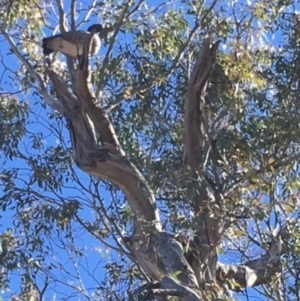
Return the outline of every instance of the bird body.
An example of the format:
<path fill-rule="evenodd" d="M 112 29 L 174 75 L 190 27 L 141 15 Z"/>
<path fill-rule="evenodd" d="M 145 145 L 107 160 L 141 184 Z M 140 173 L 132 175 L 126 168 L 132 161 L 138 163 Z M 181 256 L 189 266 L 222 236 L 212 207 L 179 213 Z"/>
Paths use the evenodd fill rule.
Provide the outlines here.
<path fill-rule="evenodd" d="M 54 52 L 60 52 L 68 56 L 73 58 L 77 58 L 82 55 L 85 43 L 90 37 L 90 35 L 93 35 L 91 42 L 90 51 L 90 57 L 98 53 L 100 49 L 101 43 L 99 35 L 95 33 L 101 33 L 102 27 L 100 24 L 95 24 L 90 26 L 87 31 L 74 31 L 58 34 L 54 36 L 48 37 L 43 39 L 43 54 L 46 56 Z"/>

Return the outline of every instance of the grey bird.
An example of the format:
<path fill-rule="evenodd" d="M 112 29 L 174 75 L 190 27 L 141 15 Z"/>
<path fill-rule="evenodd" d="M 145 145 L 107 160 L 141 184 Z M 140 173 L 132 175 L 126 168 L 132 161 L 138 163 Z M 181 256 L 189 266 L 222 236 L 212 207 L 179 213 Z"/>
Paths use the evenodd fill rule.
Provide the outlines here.
<path fill-rule="evenodd" d="M 93 37 L 91 43 L 90 52 L 90 56 L 93 56 L 99 52 L 101 44 L 100 38 L 105 37 L 112 28 L 104 28 L 99 24 L 94 24 L 87 29 L 87 31 L 74 31 L 58 34 L 54 36 L 48 37 L 43 39 L 43 54 L 46 56 L 54 52 L 60 52 L 70 57 L 75 58 L 79 58 L 83 53 L 85 43 L 92 33 Z"/>

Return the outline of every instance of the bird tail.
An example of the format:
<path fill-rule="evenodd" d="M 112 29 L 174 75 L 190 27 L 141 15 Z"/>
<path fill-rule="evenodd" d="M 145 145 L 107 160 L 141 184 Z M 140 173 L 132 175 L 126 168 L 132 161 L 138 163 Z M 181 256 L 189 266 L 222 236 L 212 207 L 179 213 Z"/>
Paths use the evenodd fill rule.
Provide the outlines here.
<path fill-rule="evenodd" d="M 49 38 L 44 38 L 42 42 L 44 43 L 42 44 L 43 50 L 43 54 L 46 56 L 54 52 L 51 48 L 48 48 L 48 42 Z"/>

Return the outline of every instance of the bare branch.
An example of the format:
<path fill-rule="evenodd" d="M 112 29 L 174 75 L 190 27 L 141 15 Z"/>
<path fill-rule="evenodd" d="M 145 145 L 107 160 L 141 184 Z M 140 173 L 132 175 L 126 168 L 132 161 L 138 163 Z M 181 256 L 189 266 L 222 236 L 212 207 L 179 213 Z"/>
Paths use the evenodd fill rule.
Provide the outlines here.
<path fill-rule="evenodd" d="M 58 6 L 60 26 L 60 31 L 63 33 L 67 32 L 66 31 L 66 16 L 64 12 L 63 5 L 63 4 L 62 0 L 56 0 L 57 6 Z"/>
<path fill-rule="evenodd" d="M 18 49 L 11 37 L 4 31 L 0 31 L 9 44 L 13 52 L 16 56 L 25 66 L 28 71 L 31 75 L 31 76 L 37 80 L 41 93 L 46 103 L 50 106 L 55 110 L 62 114 L 64 113 L 64 110 L 60 103 L 58 102 L 50 96 L 48 92 L 45 84 L 41 77 L 24 57 Z"/>
<path fill-rule="evenodd" d="M 112 125 L 107 115 L 93 104 L 95 97 L 89 83 L 88 48 L 88 44 L 84 52 L 83 64 L 75 71 L 75 87 L 76 97 L 70 92 L 51 69 L 46 70 L 53 83 L 57 94 L 66 111 L 72 138 L 75 161 L 79 167 L 90 175 L 113 182 L 123 191 L 136 218 L 137 223 L 135 228 L 137 233 L 130 239 L 122 238 L 128 249 L 148 276 L 158 279 L 169 273 L 176 275 L 182 284 L 178 283 L 167 276 L 162 281 L 162 289 L 178 289 L 179 295 L 188 300 L 202 300 L 195 292 L 198 288 L 198 282 L 192 270 L 184 256 L 180 243 L 170 237 L 167 233 L 161 232 L 161 225 L 153 194 L 146 181 L 138 170 L 126 157 L 120 146 Z M 96 133 L 101 135 L 101 147 L 97 142 Z M 146 246 L 145 250 L 140 246 Z"/>
<path fill-rule="evenodd" d="M 79 22 L 78 26 L 79 26 L 83 23 L 87 22 L 89 20 L 90 16 L 94 10 L 97 2 L 97 0 L 93 0 L 92 4 L 91 5 L 86 14 L 81 22 Z"/>
<path fill-rule="evenodd" d="M 192 290 L 188 287 L 184 285 L 180 284 L 174 280 L 174 279 L 169 276 L 165 276 L 160 283 L 162 288 L 167 289 L 176 290 L 179 294 L 184 300 L 193 301 L 201 301 L 203 300 L 201 294 L 199 290 L 198 289 L 198 294 L 194 291 Z"/>
<path fill-rule="evenodd" d="M 140 0 L 134 8 L 127 14 L 126 19 L 130 19 L 128 18 L 131 17 L 135 12 L 139 11 L 143 3 L 145 3 L 145 0 Z"/>
<path fill-rule="evenodd" d="M 95 98 L 88 82 L 90 77 L 87 65 L 86 69 L 75 71 L 75 90 L 77 98 L 70 92 L 50 68 L 47 72 L 65 109 L 72 135 L 75 160 L 76 164 L 82 169 L 91 175 L 111 181 L 122 189 L 128 200 L 133 211 L 138 218 L 149 226 L 160 229 L 160 219 L 156 207 L 153 193 L 147 184 L 144 178 L 134 165 L 126 158 L 124 153 L 120 146 L 112 125 L 107 115 L 100 109 L 95 106 L 93 102 Z M 102 147 L 97 142 L 96 131 L 100 134 L 102 142 Z M 88 52 L 85 52 L 85 56 L 88 56 Z"/>
<path fill-rule="evenodd" d="M 201 301 L 202 299 L 201 297 L 187 287 L 181 285 L 168 276 L 167 276 L 163 278 L 161 282 L 151 283 L 149 283 L 144 285 L 132 292 L 132 295 L 142 294 L 141 293 L 147 290 L 149 291 L 150 290 L 154 296 L 177 296 L 183 298 L 184 300 L 195 301 Z"/>
<path fill-rule="evenodd" d="M 74 31 L 76 30 L 75 20 L 76 16 L 76 0 L 72 0 L 71 3 L 71 30 Z"/>
<path fill-rule="evenodd" d="M 252 287 L 260 285 L 269 283 L 272 276 L 273 276 L 280 271 L 280 256 L 286 252 L 287 248 L 282 246 L 282 239 L 287 240 L 289 236 L 287 230 L 287 226 L 285 226 L 279 232 L 277 236 L 273 238 L 272 242 L 270 244 L 269 249 L 265 254 L 258 258 L 254 260 L 250 260 L 243 265 L 227 265 L 218 263 L 217 280 L 221 282 L 230 282 L 236 286 L 231 288 L 234 290 L 239 290 L 248 287 Z"/>
<path fill-rule="evenodd" d="M 102 64 L 100 71 L 99 77 L 99 81 L 98 86 L 96 90 L 96 98 L 98 98 L 101 90 L 103 89 L 104 75 L 105 71 L 107 68 L 109 62 L 109 58 L 111 54 L 116 38 L 124 21 L 125 16 L 130 6 L 131 0 L 129 0 L 124 6 L 124 8 L 119 18 L 119 21 L 115 24 L 114 28 L 115 30 L 110 42 L 110 44 L 103 61 Z"/>
<path fill-rule="evenodd" d="M 192 191 L 197 187 L 197 191 L 191 198 L 195 212 L 198 214 L 196 219 L 198 226 L 193 243 L 193 250 L 189 261 L 194 271 L 199 283 L 205 279 L 209 282 L 214 282 L 217 268 L 217 253 L 216 248 L 219 243 L 224 227 L 224 222 L 220 217 L 225 214 L 221 209 L 223 197 L 221 193 L 212 189 L 210 184 L 204 176 L 204 165 L 207 160 L 208 153 L 210 148 L 205 142 L 207 135 L 206 121 L 203 112 L 205 105 L 205 95 L 207 83 L 213 67 L 219 42 L 211 45 L 211 39 L 205 39 L 203 45 L 190 77 L 185 103 L 184 128 L 184 155 L 183 162 L 189 168 L 190 172 L 188 176 L 188 189 Z M 218 291 L 216 291 L 217 296 L 220 296 Z"/>
<path fill-rule="evenodd" d="M 62 0 L 56 0 L 58 8 L 59 14 L 59 27 L 61 32 L 64 33 L 67 31 L 66 20 L 66 15 L 63 8 L 63 4 Z M 67 61 L 68 71 L 69 69 L 70 79 L 73 87 L 74 85 L 74 64 L 72 59 L 67 56 L 66 59 Z M 71 29 L 74 30 L 73 24 L 71 24 Z"/>
<path fill-rule="evenodd" d="M 218 1 L 219 0 L 214 0 L 211 4 L 209 8 L 207 9 L 205 14 L 204 15 L 201 19 L 201 26 L 205 26 L 206 25 L 208 20 L 207 19 L 207 18 L 212 11 Z"/>
<path fill-rule="evenodd" d="M 199 167 L 203 162 L 203 133 L 202 128 L 203 120 L 201 119 L 203 103 L 203 99 L 208 79 L 215 61 L 216 52 L 219 43 L 215 43 L 211 47 L 210 43 L 212 42 L 208 39 L 204 41 L 203 47 L 190 78 L 188 90 L 185 105 L 184 130 L 184 140 L 185 152 L 184 159 L 190 166 Z"/>

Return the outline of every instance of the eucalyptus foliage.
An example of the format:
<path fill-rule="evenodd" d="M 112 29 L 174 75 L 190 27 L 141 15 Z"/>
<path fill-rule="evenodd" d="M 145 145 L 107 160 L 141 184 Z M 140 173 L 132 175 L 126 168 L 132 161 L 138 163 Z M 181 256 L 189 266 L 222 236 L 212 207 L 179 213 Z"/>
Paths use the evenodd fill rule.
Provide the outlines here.
<path fill-rule="evenodd" d="M 184 254 L 189 262 L 190 248 L 205 215 L 224 222 L 221 240 L 205 247 L 215 249 L 219 263 L 241 265 L 271 252 L 269 247 L 275 237 L 281 240 L 279 266 L 273 276 L 247 288 L 232 278 L 212 277 L 214 283 L 222 292 L 223 300 L 243 299 L 286 300 L 300 300 L 299 162 L 300 154 L 300 68 L 300 5 L 295 1 L 280 0 L 244 1 L 124 1 L 0 0 L 0 34 L 1 38 L 0 67 L 0 201 L 1 214 L 0 243 L 0 284 L 3 300 L 154 300 L 154 295 L 144 293 L 132 295 L 134 291 L 149 279 L 122 241 L 135 230 L 135 217 L 121 189 L 109 181 L 90 176 L 77 168 L 69 133 L 70 125 L 58 111 L 52 108 L 45 95 L 57 98 L 53 84 L 47 76 L 41 45 L 42 38 L 66 29 L 85 29 L 94 22 L 117 28 L 104 42 L 99 56 L 91 60 L 91 83 L 97 93 L 96 106 L 107 110 L 121 145 L 127 156 L 143 175 L 154 194 L 164 230 L 181 242 Z M 203 124 L 201 145 L 208 148 L 202 159 L 206 168 L 200 167 L 192 181 L 189 168 L 185 166 L 184 129 L 185 102 L 193 68 L 206 38 L 219 43 L 216 60 L 206 87 L 201 114 Z M 212 192 L 221 192 L 225 200 L 218 208 L 206 206 L 197 209 L 192 200 L 204 186 Z M 65 86 L 71 89 L 72 83 L 66 57 L 56 53 L 51 59 L 51 67 L 60 77 Z M 207 299 L 216 300 L 215 296 L 207 294 Z"/>

